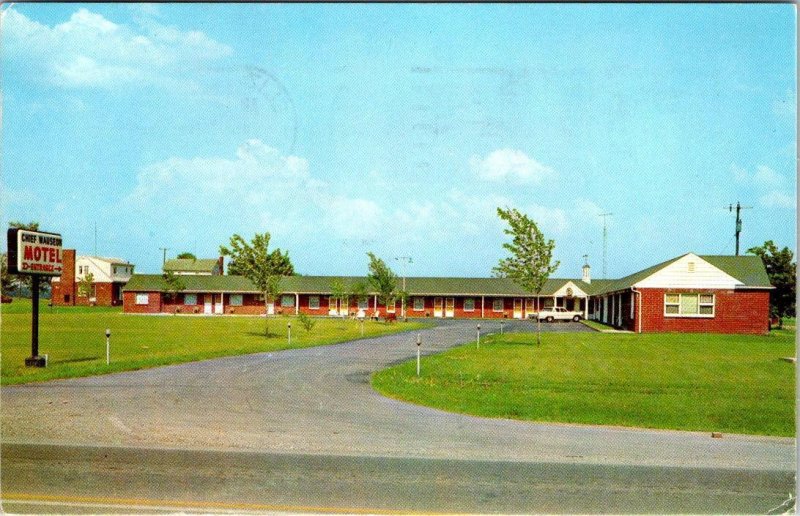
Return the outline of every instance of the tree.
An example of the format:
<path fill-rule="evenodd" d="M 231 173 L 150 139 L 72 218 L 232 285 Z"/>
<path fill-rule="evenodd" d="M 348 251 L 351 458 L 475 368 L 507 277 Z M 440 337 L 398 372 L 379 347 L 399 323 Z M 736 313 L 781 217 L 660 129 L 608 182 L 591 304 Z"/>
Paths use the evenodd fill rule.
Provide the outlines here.
<path fill-rule="evenodd" d="M 750 248 L 747 252 L 759 256 L 763 262 L 771 284 L 776 288 L 770 292 L 770 306 L 771 316 L 780 318 L 779 326 L 782 326 L 782 318 L 795 316 L 796 312 L 796 264 L 793 260 L 794 256 L 792 251 L 786 246 L 780 251 L 772 240 L 767 240 L 764 245 Z"/>
<path fill-rule="evenodd" d="M 509 252 L 511 256 L 500 260 L 498 266 L 492 269 L 496 276 L 509 278 L 526 291 L 538 297 L 547 279 L 559 266 L 559 261 L 552 263 L 552 254 L 555 244 L 553 240 L 546 240 L 535 222 L 526 215 L 513 208 L 502 209 L 497 207 L 497 215 L 508 224 L 509 228 L 504 229 L 504 233 L 513 237 L 512 242 L 503 244 L 503 248 Z M 541 345 L 541 324 L 537 315 L 537 344 Z"/>
<path fill-rule="evenodd" d="M 184 252 L 179 254 L 178 254 L 176 258 L 179 259 L 186 259 L 197 260 L 196 256 L 192 253 L 188 252 Z"/>
<path fill-rule="evenodd" d="M 234 234 L 230 239 L 230 247 L 220 245 L 220 255 L 232 257 L 228 267 L 230 274 L 245 276 L 262 292 L 265 305 L 265 315 L 267 314 L 269 302 L 275 300 L 279 293 L 279 283 L 281 275 L 294 275 L 294 269 L 287 253 L 282 253 L 279 248 L 269 252 L 270 233 L 261 234 L 256 233 L 250 243 L 246 242 L 240 235 Z M 265 335 L 269 337 L 269 329 L 268 318 L 265 316 Z"/>
<path fill-rule="evenodd" d="M 15 276 L 8 273 L 8 258 L 6 253 L 2 253 L 0 256 L 0 288 L 3 295 L 7 295 L 16 291 L 18 287 L 18 284 Z"/>
<path fill-rule="evenodd" d="M 83 278 L 78 282 L 78 295 L 81 296 L 86 297 L 91 304 L 92 295 L 94 291 L 94 279 L 93 274 L 90 272 L 85 274 Z"/>
<path fill-rule="evenodd" d="M 171 270 L 170 270 L 162 274 L 162 276 L 165 282 L 165 297 L 169 300 L 177 300 L 178 294 L 187 288 L 182 278 Z"/>
<path fill-rule="evenodd" d="M 373 288 L 378 294 L 378 298 L 383 305 L 387 306 L 398 298 L 398 277 L 387 265 L 384 261 L 371 252 L 368 252 L 369 262 L 368 266 L 369 270 L 368 280 Z"/>
<path fill-rule="evenodd" d="M 339 311 L 339 315 L 345 315 L 349 310 L 350 293 L 341 279 L 337 278 L 331 282 L 331 297 L 339 302 L 340 307 L 344 307 L 345 314 L 341 314 L 341 308 Z"/>
<path fill-rule="evenodd" d="M 359 304 L 364 301 L 367 297 L 369 292 L 368 286 L 362 281 L 358 281 L 350 286 L 350 293 L 352 297 L 356 299 Z"/>

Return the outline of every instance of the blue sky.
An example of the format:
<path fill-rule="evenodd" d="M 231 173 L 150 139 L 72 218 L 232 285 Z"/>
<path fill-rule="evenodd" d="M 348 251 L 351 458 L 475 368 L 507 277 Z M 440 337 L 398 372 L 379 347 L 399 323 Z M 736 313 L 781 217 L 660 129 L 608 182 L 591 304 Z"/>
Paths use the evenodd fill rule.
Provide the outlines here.
<path fill-rule="evenodd" d="M 288 249 L 298 272 L 306 274 L 365 274 L 368 250 L 404 271 L 394 257 L 412 256 L 408 275 L 487 276 L 502 256 L 503 228 L 495 213 L 496 206 L 514 206 L 529 214 L 555 243 L 560 277 L 578 277 L 586 253 L 597 277 L 602 277 L 602 212 L 614 213 L 608 220 L 607 277 L 619 277 L 682 253 L 733 254 L 734 216 L 722 207 L 738 200 L 754 208 L 743 212 L 742 250 L 770 239 L 796 250 L 796 8 L 792 5 L 383 5 L 194 5 L 18 4 L 4 8 L 1 31 L 3 76 L 2 177 L 3 222 L 38 220 L 43 229 L 62 233 L 65 245 L 92 254 L 97 226 L 97 254 L 127 258 L 142 272 L 158 272 L 164 247 L 212 258 L 233 233 L 271 232 L 273 245 Z"/>

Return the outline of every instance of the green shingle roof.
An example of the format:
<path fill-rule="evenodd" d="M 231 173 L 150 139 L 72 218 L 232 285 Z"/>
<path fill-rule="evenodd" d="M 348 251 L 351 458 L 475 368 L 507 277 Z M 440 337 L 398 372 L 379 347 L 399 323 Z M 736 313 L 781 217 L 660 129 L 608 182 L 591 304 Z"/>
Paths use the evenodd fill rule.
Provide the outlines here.
<path fill-rule="evenodd" d="M 530 295 L 510 279 L 504 278 L 413 277 L 405 279 L 407 292 L 411 295 L 521 296 Z M 551 296 L 569 282 L 590 295 L 595 295 L 627 289 L 681 258 L 679 256 L 617 280 L 599 279 L 588 283 L 575 279 L 551 278 L 547 280 L 540 294 L 544 296 Z M 758 256 L 721 256 L 708 255 L 699 257 L 742 282 L 746 288 L 771 288 L 763 263 Z M 329 294 L 335 281 L 340 281 L 348 290 L 360 282 L 367 286 L 367 291 L 372 293 L 367 277 L 339 276 L 286 276 L 281 279 L 280 290 L 286 293 Z M 197 275 L 181 276 L 186 292 L 258 293 L 259 291 L 251 281 L 242 276 L 226 275 L 207 276 Z M 125 286 L 125 291 L 163 291 L 167 284 L 161 275 L 135 274 Z M 402 278 L 397 285 L 402 287 Z"/>
<path fill-rule="evenodd" d="M 218 263 L 218 259 L 170 259 L 165 261 L 163 268 L 164 271 L 184 272 L 211 272 Z"/>

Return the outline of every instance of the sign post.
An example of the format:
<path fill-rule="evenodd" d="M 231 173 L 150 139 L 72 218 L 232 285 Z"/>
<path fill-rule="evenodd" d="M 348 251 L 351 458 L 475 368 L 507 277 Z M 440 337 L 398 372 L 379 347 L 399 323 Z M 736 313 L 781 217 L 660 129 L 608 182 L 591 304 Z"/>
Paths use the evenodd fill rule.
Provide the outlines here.
<path fill-rule="evenodd" d="M 110 328 L 107 328 L 105 333 L 106 335 L 106 351 L 107 365 L 110 365 L 110 340 L 111 332 Z"/>
<path fill-rule="evenodd" d="M 9 228 L 7 232 L 8 254 L 8 274 L 31 275 L 32 283 L 32 295 L 31 356 L 25 359 L 25 365 L 31 367 L 46 367 L 47 361 L 44 356 L 39 356 L 38 341 L 39 305 L 40 276 L 60 276 L 63 270 L 62 259 L 62 239 L 60 234 L 28 230 L 19 228 Z"/>
<path fill-rule="evenodd" d="M 481 327 L 479 323 L 477 326 L 477 339 L 476 348 L 479 349 L 480 343 L 480 331 Z"/>

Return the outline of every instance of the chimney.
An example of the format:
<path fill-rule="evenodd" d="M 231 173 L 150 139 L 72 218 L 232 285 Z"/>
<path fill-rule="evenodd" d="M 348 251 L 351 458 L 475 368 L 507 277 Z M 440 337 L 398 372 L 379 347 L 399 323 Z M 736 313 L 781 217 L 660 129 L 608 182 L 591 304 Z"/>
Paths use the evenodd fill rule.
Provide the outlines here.
<path fill-rule="evenodd" d="M 582 268 L 582 281 L 588 284 L 592 283 L 591 282 L 590 269 L 590 267 L 587 262 Z"/>
<path fill-rule="evenodd" d="M 218 263 L 219 275 L 224 275 L 224 257 L 222 256 L 220 256 L 218 260 Z"/>
<path fill-rule="evenodd" d="M 76 274 L 76 249 L 63 249 L 62 254 L 62 274 L 60 277 L 60 293 L 62 297 L 57 304 L 75 306 L 76 288 L 75 278 Z"/>

